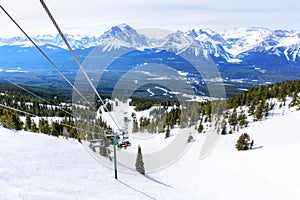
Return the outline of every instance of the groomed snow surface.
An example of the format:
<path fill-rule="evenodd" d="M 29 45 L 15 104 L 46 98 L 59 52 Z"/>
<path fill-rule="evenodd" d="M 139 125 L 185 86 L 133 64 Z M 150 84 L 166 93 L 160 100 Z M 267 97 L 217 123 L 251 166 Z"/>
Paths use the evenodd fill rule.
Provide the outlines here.
<path fill-rule="evenodd" d="M 182 199 L 201 199 L 208 200 L 212 199 L 223 200 L 247 199 L 252 200 L 280 199 L 298 200 L 300 196 L 300 162 L 299 158 L 300 148 L 299 142 L 300 138 L 300 111 L 294 111 L 284 115 L 280 115 L 264 121 L 252 123 L 249 127 L 231 135 L 221 136 L 216 147 L 210 155 L 203 160 L 198 160 L 201 144 L 205 138 L 205 134 L 197 135 L 191 147 L 185 155 L 173 165 L 160 171 L 152 173 L 146 175 L 119 173 L 119 182 L 114 179 L 113 169 L 105 167 L 92 156 L 92 151 L 76 141 L 69 139 L 58 138 L 50 136 L 22 131 L 17 132 L 0 128 L 0 200 L 28 199 L 32 200 L 43 199 L 59 200 L 70 199 Z M 247 151 L 237 151 L 234 146 L 238 138 L 244 132 L 248 133 L 255 142 L 254 149 Z"/>

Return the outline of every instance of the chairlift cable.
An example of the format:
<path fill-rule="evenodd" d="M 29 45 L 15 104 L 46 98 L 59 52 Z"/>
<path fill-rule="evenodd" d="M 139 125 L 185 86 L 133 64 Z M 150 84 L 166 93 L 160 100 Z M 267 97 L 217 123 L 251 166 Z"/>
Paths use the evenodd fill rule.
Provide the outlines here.
<path fill-rule="evenodd" d="M 16 108 L 11 107 L 3 104 L 0 104 L 0 106 L 11 110 L 19 112 L 25 114 L 35 117 L 40 117 L 36 115 L 25 111 L 20 110 Z"/>
<path fill-rule="evenodd" d="M 38 50 L 48 61 L 64 79 L 86 102 L 93 107 L 91 104 L 80 92 L 64 75 L 55 64 L 41 49 L 30 37 L 20 26 L 9 14 L 0 4 L 0 7 L 3 11 L 10 19 L 21 31 L 27 38 Z M 105 104 L 94 86 L 91 82 L 91 81 L 88 77 L 84 69 L 78 60 L 75 54 L 71 48 L 70 49 L 70 45 L 67 45 L 69 49 L 72 53 L 72 54 L 76 61 L 79 66 L 84 73 L 88 81 L 91 85 L 93 89 L 96 93 L 99 98 L 99 99 L 103 105 Z M 5 107 L 22 113 L 28 114 L 32 116 L 38 116 L 27 112 L 17 109 L 9 107 L 4 105 L 0 105 Z M 68 42 L 60 30 L 60 33 L 66 44 L 68 44 Z M 119 127 L 115 120 L 109 112 L 108 112 L 117 127 Z M 117 180 L 116 168 L 115 166 L 115 177 Z M 81 128 L 75 127 L 73 127 L 79 130 Z M 89 132 L 90 131 L 82 130 L 85 132 Z M 104 109 L 108 110 L 105 106 L 104 107 Z M 68 125 L 64 124 L 64 125 L 69 126 L 71 125 Z"/>
<path fill-rule="evenodd" d="M 40 0 L 40 2 L 55 27 L 64 41 L 66 45 L 71 53 L 76 62 L 80 68 L 85 77 L 95 93 L 103 105 L 104 105 L 104 102 L 98 92 L 96 88 L 89 77 L 81 63 L 77 57 L 69 43 L 58 25 L 55 20 L 50 11 L 43 0 Z M 118 124 L 114 118 L 105 106 L 104 107 L 105 111 L 106 110 L 116 126 L 117 126 L 120 131 L 121 129 Z"/>
<path fill-rule="evenodd" d="M 19 29 L 26 37 L 34 46 L 46 59 L 55 69 L 59 74 L 81 97 L 93 108 L 95 107 L 83 96 L 83 95 L 68 79 L 60 70 L 56 65 L 46 54 L 32 39 L 24 30 L 13 18 L 0 4 L 0 7 L 3 11 L 10 19 Z M 30 93 L 29 91 L 25 90 L 25 87 L 24 90 Z M 18 87 L 22 87 L 20 86 L 18 86 Z M 10 82 L 9 79 L 8 81 Z M 15 83 L 14 85 L 16 85 L 17 86 Z M 38 95 L 33 95 L 36 96 Z"/>
<path fill-rule="evenodd" d="M 29 116 L 43 118 L 48 118 L 46 117 L 42 117 L 28 112 L 15 108 L 2 104 L 0 104 L 0 107 L 4 107 L 4 108 L 8 109 L 21 113 L 29 115 Z M 69 125 L 64 123 L 62 123 L 60 124 L 71 128 L 76 128 L 77 130 L 81 130 L 81 131 L 93 134 L 94 132 L 86 130 L 86 129 L 79 128 L 76 126 Z"/>
<path fill-rule="evenodd" d="M 13 82 L 13 81 L 10 80 L 5 78 L 2 76 L 0 76 L 0 78 L 16 86 L 32 95 L 49 104 L 50 106 L 51 104 L 52 103 L 34 93 L 18 84 Z M 74 118 L 74 119 L 76 122 L 79 117 L 58 106 L 57 108 L 62 111 L 70 115 Z M 92 124 L 92 126 L 97 128 L 101 128 L 102 127 Z M 83 129 L 77 128 L 79 129 L 77 130 L 85 130 Z M 36 117 L 40 117 L 42 116 L 38 116 Z M 84 132 L 88 132 L 90 131 L 86 131 Z M 32 114 L 31 114 L 31 115 L 36 116 Z M 62 124 L 65 125 L 67 124 Z M 31 113 L 27 113 L 29 114 Z M 72 127 L 74 127 L 73 125 Z M 92 133 L 91 131 L 90 133 Z"/>
<path fill-rule="evenodd" d="M 0 78 L 4 80 L 9 82 L 10 83 L 23 90 L 39 99 L 49 104 L 50 104 L 52 103 L 47 100 L 41 97 L 29 90 L 14 82 L 10 80 L 5 78 L 2 76 L 0 76 Z M 59 110 L 61 110 L 67 114 L 68 114 L 74 117 L 74 118 L 78 118 L 75 115 L 62 108 L 58 107 Z"/>
<path fill-rule="evenodd" d="M 60 70 L 56 65 L 46 54 L 31 38 L 24 30 L 12 17 L 0 4 L 0 7 L 2 10 L 10 19 L 19 29 L 26 37 L 35 47 L 47 60 L 56 70 L 63 79 L 79 94 L 91 107 L 93 107 L 92 105 L 82 94 L 68 79 Z"/>
<path fill-rule="evenodd" d="M 1 106 L 5 108 L 9 109 L 22 113 L 27 114 L 31 116 L 37 117 L 41 117 L 40 116 L 30 113 L 23 111 L 19 109 L 13 108 L 12 107 L 1 104 L 0 105 Z M 93 132 L 83 129 L 79 128 L 75 126 L 70 125 L 62 123 L 61 124 L 68 127 L 75 128 L 78 130 L 82 130 L 81 131 L 93 134 Z M 92 155 L 90 151 L 87 149 L 85 145 L 82 144 L 84 143 L 81 143 L 85 150 L 89 155 L 90 156 L 97 161 L 99 160 L 97 159 L 96 159 L 94 155 Z M 9 160 L 8 162 L 10 163 Z M 41 118 L 43 118 L 42 116 Z"/>

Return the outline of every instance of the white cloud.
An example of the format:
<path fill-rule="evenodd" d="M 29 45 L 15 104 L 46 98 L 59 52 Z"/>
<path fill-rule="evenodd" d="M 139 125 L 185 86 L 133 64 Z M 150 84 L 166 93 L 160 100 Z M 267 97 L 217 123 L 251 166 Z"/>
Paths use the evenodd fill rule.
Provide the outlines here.
<path fill-rule="evenodd" d="M 300 15 L 297 9 L 300 7 L 300 2 L 295 0 L 278 0 L 274 1 L 264 0 L 253 0 L 249 1 L 235 0 L 187 0 L 183 1 L 171 0 L 112 0 L 108 1 L 90 0 L 44 0 L 59 24 L 65 32 L 84 33 L 100 33 L 114 25 L 122 23 L 127 23 L 136 28 L 163 28 L 175 30 L 182 29 L 199 28 L 205 26 L 218 30 L 222 30 L 227 28 L 251 26 L 262 26 L 272 28 L 277 28 L 300 29 L 299 19 Z M 2 0 L 0 3 L 22 26 L 28 32 L 32 35 L 43 33 L 57 33 L 44 11 L 38 0 L 28 0 L 24 1 L 14 0 Z M 1 11 L 0 18 L 0 23 L 2 27 L 0 34 L 1 37 L 8 35 L 17 34 L 21 34 L 8 18 Z"/>

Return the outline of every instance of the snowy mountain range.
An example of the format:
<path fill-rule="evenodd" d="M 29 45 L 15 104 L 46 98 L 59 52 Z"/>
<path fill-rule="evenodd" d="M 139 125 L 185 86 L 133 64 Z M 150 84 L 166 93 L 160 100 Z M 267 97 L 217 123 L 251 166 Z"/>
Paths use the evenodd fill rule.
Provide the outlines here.
<path fill-rule="evenodd" d="M 178 31 L 170 34 L 163 38 L 157 39 L 148 37 L 126 24 L 122 24 L 113 27 L 99 36 L 71 35 L 67 34 L 65 35 L 75 52 L 81 62 L 85 59 L 94 48 L 98 47 L 102 48 L 102 52 L 109 52 L 120 49 L 135 49 L 139 51 L 139 55 L 131 55 L 130 59 L 136 61 L 136 63 L 129 63 L 133 66 L 144 63 L 152 59 L 159 59 L 167 61 L 171 58 L 169 53 L 161 53 L 160 49 L 168 52 L 183 52 L 187 54 L 193 54 L 200 59 L 210 57 L 214 62 L 218 68 L 224 81 L 248 83 L 251 86 L 260 84 L 264 84 L 300 78 L 300 31 L 290 30 L 271 30 L 264 28 L 242 28 L 217 32 L 207 28 L 189 30 L 188 32 Z M 25 37 L 18 37 L 8 38 L 0 38 L 0 70 L 2 73 L 7 72 L 20 72 L 53 70 L 49 64 Z M 78 67 L 68 51 L 63 41 L 59 35 L 53 36 L 54 35 L 44 34 L 32 38 L 45 52 L 57 66 L 70 73 L 66 76 L 74 76 L 74 70 L 77 71 Z M 181 63 L 176 66 L 178 70 L 187 73 L 192 73 L 189 69 L 185 69 L 185 65 Z M 40 79 L 34 82 L 25 83 L 22 78 L 18 78 L 25 84 L 34 84 L 41 81 Z M 119 66 L 130 64 L 119 63 Z M 13 78 L 20 75 L 14 74 Z M 40 73 L 35 76 L 40 77 Z"/>
<path fill-rule="evenodd" d="M 251 54 L 258 53 L 270 55 L 274 55 L 285 60 L 293 63 L 297 63 L 300 56 L 300 31 L 288 30 L 271 30 L 264 28 L 252 27 L 254 28 L 242 28 L 223 31 L 219 33 L 207 28 L 195 30 L 195 29 L 185 32 L 179 31 L 169 35 L 166 38 L 158 40 L 141 35 L 135 30 L 127 24 L 123 24 L 113 27 L 99 36 L 72 35 L 66 34 L 66 37 L 74 49 L 84 49 L 106 44 L 106 50 L 110 50 L 113 46 L 118 47 L 122 46 L 127 47 L 142 48 L 157 48 L 172 44 L 175 48 L 192 41 L 198 44 L 214 58 L 223 59 L 229 63 L 236 63 L 243 62 L 245 58 Z M 59 35 L 53 36 L 54 35 L 44 34 L 32 38 L 41 46 L 48 45 L 48 48 L 61 48 L 66 49 L 66 46 Z M 0 47 L 7 46 L 17 46 L 25 48 L 34 46 L 25 38 L 18 36 L 17 37 L 7 38 L 0 38 Z M 170 43 L 172 37 L 174 44 Z M 114 41 L 110 39 L 114 37 Z"/>

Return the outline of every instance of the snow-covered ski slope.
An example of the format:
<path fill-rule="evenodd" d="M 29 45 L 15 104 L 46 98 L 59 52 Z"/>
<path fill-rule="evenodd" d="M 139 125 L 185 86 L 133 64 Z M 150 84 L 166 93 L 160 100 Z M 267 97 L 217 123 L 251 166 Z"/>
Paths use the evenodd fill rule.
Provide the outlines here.
<path fill-rule="evenodd" d="M 92 151 L 76 141 L 22 131 L 18 132 L 0 128 L 0 200 L 28 199 L 32 200 L 43 199 L 60 200 L 71 199 L 176 199 L 233 200 L 237 199 L 262 200 L 268 199 L 277 200 L 287 199 L 296 200 L 300 199 L 300 162 L 299 158 L 300 148 L 300 111 L 294 111 L 260 122 L 251 123 L 249 127 L 231 135 L 222 136 L 213 152 L 203 160 L 199 160 L 200 148 L 206 134 L 197 135 L 190 149 L 181 159 L 171 166 L 160 171 L 143 176 L 138 174 L 119 173 L 119 182 L 114 179 L 113 170 L 104 166 L 93 158 Z M 247 151 L 236 151 L 235 144 L 238 138 L 244 132 L 248 133 L 254 141 L 254 149 Z"/>

